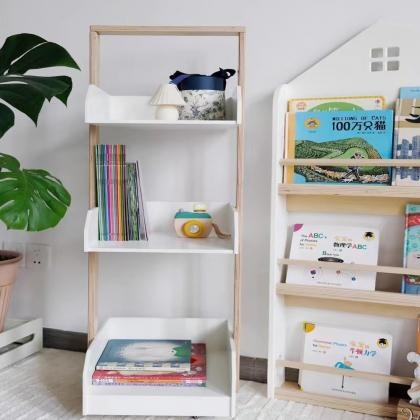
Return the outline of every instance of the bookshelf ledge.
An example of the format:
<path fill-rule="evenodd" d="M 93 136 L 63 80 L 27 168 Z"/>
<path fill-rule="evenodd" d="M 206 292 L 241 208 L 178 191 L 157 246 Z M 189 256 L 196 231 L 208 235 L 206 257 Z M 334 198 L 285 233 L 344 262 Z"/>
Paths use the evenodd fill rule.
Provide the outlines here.
<path fill-rule="evenodd" d="M 368 265 L 358 264 L 339 263 L 335 262 L 317 261 L 295 259 L 283 258 L 278 258 L 278 264 L 283 265 L 297 265 L 301 266 L 310 267 L 328 268 L 334 270 L 348 270 L 364 272 L 373 272 L 390 274 L 405 275 L 420 275 L 420 269 L 395 267 L 389 266 Z"/>
<path fill-rule="evenodd" d="M 235 408 L 234 398 L 236 367 L 235 345 L 226 320 L 198 318 L 110 318 L 99 332 L 87 351 L 83 375 L 83 415 L 147 415 L 170 416 L 200 416 L 233 417 Z M 109 339 L 128 339 L 142 337 L 146 339 L 178 339 L 182 337 L 190 339 L 194 342 L 206 342 L 207 376 L 207 387 L 173 387 L 92 385 L 92 376 L 96 363 Z"/>
<path fill-rule="evenodd" d="M 279 162 L 281 166 L 354 166 L 354 159 L 329 159 L 325 158 L 315 159 L 302 159 L 281 159 Z M 358 159 L 357 166 L 362 167 L 370 166 L 383 167 L 415 167 L 420 166 L 420 159 L 364 159 L 359 161 Z"/>
<path fill-rule="evenodd" d="M 373 197 L 407 198 L 420 199 L 420 188 L 403 186 L 384 186 L 378 185 L 374 186 L 360 185 L 355 185 L 335 184 L 331 185 L 319 184 L 279 184 L 278 189 L 278 193 L 281 195 L 306 195 L 329 196 L 355 196 L 372 198 Z"/>
<path fill-rule="evenodd" d="M 341 398 L 337 398 L 329 396 L 315 394 L 302 391 L 297 383 L 287 381 L 275 389 L 275 394 L 276 398 L 290 400 L 307 404 L 321 406 L 348 411 L 352 411 L 362 413 L 379 416 L 396 418 L 397 414 L 397 402 L 385 404 L 386 403 L 373 403 Z"/>
<path fill-rule="evenodd" d="M 343 312 L 373 314 L 381 316 L 416 320 L 420 311 L 420 296 L 399 293 L 395 292 L 374 291 L 347 289 L 332 287 L 312 286 L 282 283 L 278 283 L 276 289 L 277 296 L 283 296 L 285 305 L 312 308 L 317 308 Z"/>
<path fill-rule="evenodd" d="M 155 111 L 155 107 L 148 105 L 151 97 L 147 96 L 114 96 L 110 95 L 95 85 L 90 85 L 87 93 L 85 105 L 85 122 L 91 124 L 97 125 L 118 126 L 145 127 L 162 129 L 167 128 L 169 129 L 194 127 L 199 128 L 211 128 L 226 129 L 230 127 L 237 127 L 241 122 L 242 109 L 241 96 L 241 89 L 239 85 L 230 98 L 227 94 L 226 103 L 226 120 L 188 120 L 168 121 L 156 120 L 154 116 Z"/>
<path fill-rule="evenodd" d="M 319 299 L 338 300 L 342 301 L 359 302 L 371 304 L 391 305 L 400 306 L 405 306 L 413 308 L 418 308 L 416 314 L 420 309 L 420 296 L 416 295 L 379 291 L 373 291 L 346 289 L 332 287 L 312 286 L 292 284 L 282 283 L 277 284 L 277 294 L 287 296 L 296 296 L 308 298 Z"/>
<path fill-rule="evenodd" d="M 209 210 L 222 230 L 232 234 L 231 239 L 220 239 L 216 236 L 200 239 L 179 238 L 173 228 L 173 216 L 179 208 L 192 208 L 192 203 L 186 202 L 147 202 L 148 216 L 149 241 L 98 241 L 98 208 L 89 209 L 86 218 L 84 233 L 84 252 L 102 252 L 177 253 L 230 254 L 238 253 L 238 219 L 237 212 L 229 203 L 209 203 Z"/>
<path fill-rule="evenodd" d="M 375 381 L 405 385 L 411 385 L 414 379 L 415 378 L 395 375 L 390 375 L 347 369 L 338 368 L 307 363 L 297 361 L 283 360 L 277 360 L 277 366 L 282 367 L 286 367 L 300 370 L 304 370 L 338 375 L 347 377 L 351 377 Z"/>

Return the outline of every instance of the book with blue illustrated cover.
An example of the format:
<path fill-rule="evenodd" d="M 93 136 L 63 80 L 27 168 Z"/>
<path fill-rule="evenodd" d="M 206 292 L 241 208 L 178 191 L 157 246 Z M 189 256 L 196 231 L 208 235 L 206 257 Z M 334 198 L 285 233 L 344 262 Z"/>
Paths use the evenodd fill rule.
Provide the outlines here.
<path fill-rule="evenodd" d="M 133 370 L 180 372 L 189 371 L 191 358 L 191 340 L 155 340 L 133 339 L 113 339 L 108 341 L 96 365 L 96 370 Z"/>
<path fill-rule="evenodd" d="M 390 185 L 391 177 L 390 169 L 385 167 L 357 166 L 357 159 L 391 159 L 393 154 L 393 110 L 365 110 L 358 111 L 305 112 L 289 113 L 287 117 L 288 144 L 287 158 L 320 159 L 354 159 L 356 164 L 349 166 L 297 166 L 288 168 L 286 172 L 286 182 L 303 183 L 349 183 Z"/>
<path fill-rule="evenodd" d="M 400 97 L 396 100 L 395 111 L 395 148 L 394 157 L 398 159 L 420 159 L 420 87 L 402 87 L 400 90 Z M 416 186 L 420 185 L 420 167 L 396 167 L 394 173 L 394 181 L 395 185 Z"/>
<path fill-rule="evenodd" d="M 420 205 L 412 204 L 407 204 L 406 209 L 406 221 L 404 243 L 404 267 L 418 269 L 420 268 Z M 413 275 L 404 275 L 402 281 L 402 293 L 411 294 L 420 294 L 420 277 Z"/>

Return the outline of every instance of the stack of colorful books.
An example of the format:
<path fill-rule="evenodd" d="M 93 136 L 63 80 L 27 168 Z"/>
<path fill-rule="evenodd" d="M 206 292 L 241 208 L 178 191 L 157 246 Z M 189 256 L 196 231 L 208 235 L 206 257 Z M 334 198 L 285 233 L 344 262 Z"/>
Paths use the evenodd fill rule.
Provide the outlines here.
<path fill-rule="evenodd" d="M 126 163 L 125 145 L 110 145 L 103 144 L 95 146 L 97 199 L 99 212 L 98 222 L 99 232 L 99 240 L 110 241 L 144 240 L 148 239 L 143 191 L 139 166 L 138 162 L 132 163 Z"/>
<path fill-rule="evenodd" d="M 202 343 L 193 344 L 188 340 L 154 340 L 132 339 L 114 339 L 108 341 L 103 352 L 98 361 L 91 380 L 94 385 L 131 385 L 154 386 L 206 386 L 206 345 Z"/>

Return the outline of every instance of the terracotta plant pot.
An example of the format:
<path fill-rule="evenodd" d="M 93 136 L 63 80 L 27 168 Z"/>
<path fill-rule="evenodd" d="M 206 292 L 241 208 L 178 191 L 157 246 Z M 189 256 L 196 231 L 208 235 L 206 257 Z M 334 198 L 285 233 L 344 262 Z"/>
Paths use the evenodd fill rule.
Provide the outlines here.
<path fill-rule="evenodd" d="M 19 252 L 3 250 L 0 250 L 0 332 L 3 331 L 10 300 L 12 287 L 14 282 L 15 282 L 19 266 L 19 262 L 22 258 L 22 256 Z"/>

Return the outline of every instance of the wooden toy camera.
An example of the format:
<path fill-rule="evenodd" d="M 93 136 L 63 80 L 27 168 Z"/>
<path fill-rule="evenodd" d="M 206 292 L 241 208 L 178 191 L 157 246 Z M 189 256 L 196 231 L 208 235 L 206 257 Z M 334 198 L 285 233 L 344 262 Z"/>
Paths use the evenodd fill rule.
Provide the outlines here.
<path fill-rule="evenodd" d="M 213 221 L 213 219 L 207 211 L 206 205 L 202 204 L 194 204 L 192 212 L 181 209 L 175 214 L 174 221 L 174 226 L 177 236 L 191 238 L 207 238 L 210 234 L 213 228 L 215 229 L 215 233 L 219 238 L 226 239 L 230 238 L 231 235 L 222 233 L 217 225 Z"/>

